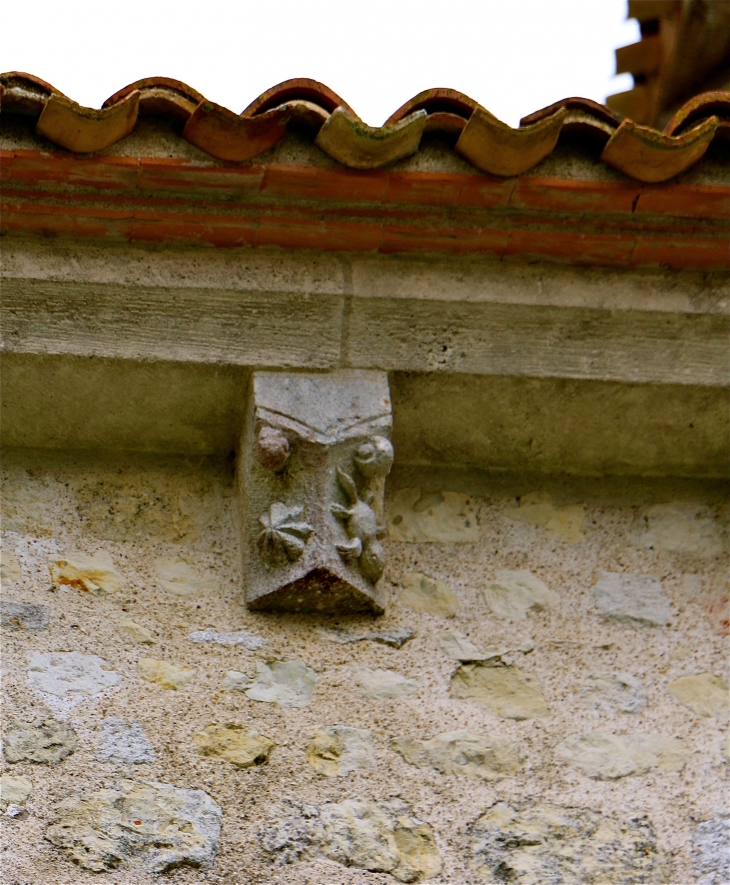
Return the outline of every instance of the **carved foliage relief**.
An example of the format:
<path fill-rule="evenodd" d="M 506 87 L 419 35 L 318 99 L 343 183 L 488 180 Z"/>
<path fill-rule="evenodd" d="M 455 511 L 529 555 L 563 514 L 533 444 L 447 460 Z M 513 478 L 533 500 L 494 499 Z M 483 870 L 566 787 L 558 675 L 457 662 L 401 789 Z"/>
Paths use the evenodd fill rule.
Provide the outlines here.
<path fill-rule="evenodd" d="M 248 419 L 241 450 L 239 481 L 245 528 L 247 602 L 252 608 L 304 611 L 342 612 L 359 610 L 382 611 L 377 585 L 386 567 L 382 540 L 386 534 L 382 517 L 384 481 L 393 464 L 393 449 L 389 437 L 392 423 L 387 377 L 379 372 L 345 370 L 324 374 L 255 373 Z"/>

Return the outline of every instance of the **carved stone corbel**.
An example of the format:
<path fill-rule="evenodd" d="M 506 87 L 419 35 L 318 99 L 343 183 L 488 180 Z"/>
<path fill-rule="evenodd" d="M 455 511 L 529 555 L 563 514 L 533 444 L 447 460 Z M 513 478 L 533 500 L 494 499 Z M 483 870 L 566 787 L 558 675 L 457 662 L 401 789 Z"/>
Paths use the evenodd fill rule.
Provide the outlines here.
<path fill-rule="evenodd" d="M 341 613 L 361 611 L 383 612 L 377 585 L 384 569 L 383 482 L 393 463 L 392 416 L 387 374 L 375 371 L 341 370 L 327 373 L 254 372 L 246 424 L 240 450 L 238 477 L 242 506 L 244 574 L 248 607 L 260 610 Z"/>

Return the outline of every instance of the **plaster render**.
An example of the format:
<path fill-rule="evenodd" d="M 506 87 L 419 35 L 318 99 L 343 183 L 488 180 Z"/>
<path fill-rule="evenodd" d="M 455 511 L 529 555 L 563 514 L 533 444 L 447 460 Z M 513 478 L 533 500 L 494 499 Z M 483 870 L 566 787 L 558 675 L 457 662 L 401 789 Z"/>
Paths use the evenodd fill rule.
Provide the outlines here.
<path fill-rule="evenodd" d="M 652 548 L 638 544 L 637 526 L 656 505 L 694 502 L 696 511 L 723 535 L 727 517 L 722 488 L 704 482 L 663 479 L 610 480 L 397 469 L 390 481 L 389 500 L 405 488 L 422 490 L 407 501 L 434 501 L 443 491 L 466 495 L 479 529 L 478 539 L 465 544 L 438 542 L 438 519 L 430 525 L 431 543 L 385 540 L 388 556 L 384 583 L 389 606 L 383 618 L 334 618 L 250 612 L 242 604 L 235 484 L 231 467 L 222 460 L 16 451 L 5 453 L 3 485 L 13 521 L 3 525 L 3 548 L 19 563 L 2 578 L 5 599 L 49 607 L 49 626 L 37 630 L 11 629 L 4 636 L 3 658 L 9 718 L 28 722 L 56 717 L 76 732 L 76 749 L 54 766 L 14 761 L 5 770 L 33 781 L 26 816 L 2 818 L 3 873 L 11 881 L 64 885 L 106 881 L 121 885 L 149 885 L 160 880 L 142 868 L 90 873 L 72 864 L 66 853 L 43 838 L 59 804 L 76 796 L 98 797 L 101 790 L 119 789 L 128 779 L 205 792 L 222 811 L 222 829 L 212 868 L 200 871 L 183 865 L 167 875 L 175 883 L 388 885 L 392 874 L 342 864 L 351 849 L 347 840 L 316 847 L 317 826 L 307 824 L 312 842 L 296 862 L 277 865 L 271 837 L 288 821 L 329 810 L 401 798 L 437 848 L 444 871 L 427 880 L 437 885 L 478 885 L 491 855 L 473 841 L 488 808 L 523 808 L 527 797 L 546 807 L 590 809 L 622 828 L 638 815 L 656 834 L 656 852 L 671 869 L 671 885 L 719 880 L 721 857 L 704 837 L 724 812 L 728 713 L 701 716 L 672 695 L 676 680 L 705 673 L 726 679 L 726 642 L 707 613 L 726 588 L 727 554 L 700 555 L 673 547 L 666 530 Z M 504 719 L 448 692 L 452 676 L 462 665 L 440 646 L 444 630 L 460 634 L 485 653 L 498 647 L 502 662 L 540 681 L 550 714 L 527 720 Z M 592 778 L 564 761 L 556 749 L 573 734 L 656 735 L 681 741 L 692 752 L 682 771 L 658 769 L 609 781 Z M 390 747 L 393 740 L 428 741 L 449 732 L 464 732 L 512 745 L 520 766 L 490 778 L 464 777 L 410 764 Z M 669 626 L 633 626 L 603 619 L 591 591 L 601 571 L 660 577 L 674 616 Z M 28 683 L 28 653 L 52 651 L 102 657 L 122 682 L 74 702 L 40 694 Z M 557 596 L 553 605 L 514 622 L 491 613 L 480 591 L 502 571 L 529 570 Z M 320 729 L 336 727 L 371 732 L 373 764 L 334 778 L 318 771 L 307 761 L 308 748 Z M 99 597 L 66 584 L 51 590 L 47 563 L 71 550 L 108 554 L 122 579 L 120 591 Z M 252 699 L 246 692 L 262 667 L 274 661 L 300 662 L 317 676 L 307 704 L 287 707 Z M 268 760 L 244 769 L 196 750 L 194 735 L 230 724 L 275 743 Z M 556 507 L 581 508 L 580 539 L 563 541 L 542 526 L 511 517 L 523 497 L 548 492 Z M 99 760 L 97 746 L 103 721 L 135 722 L 155 751 L 150 761 L 125 764 Z M 398 602 L 404 576 L 415 571 L 446 583 L 460 603 L 452 618 L 416 611 Z M 585 702 L 580 693 L 585 678 L 593 677 L 593 694 L 613 672 L 628 676 L 643 688 L 646 705 L 627 713 Z M 172 593 L 159 582 L 155 563 L 161 557 L 194 561 L 199 572 L 214 576 L 191 597 Z M 360 668 L 389 671 L 416 684 L 416 692 L 392 700 L 364 696 L 356 676 Z M 150 655 L 197 672 L 195 679 L 173 691 L 141 679 L 136 662 Z M 243 630 L 268 642 L 251 646 L 191 641 L 191 636 L 211 628 L 223 636 Z M 407 629 L 415 635 L 398 646 L 367 640 L 368 633 Z M 120 626 L 131 618 L 150 632 L 156 645 L 140 644 Z M 226 674 L 234 670 L 250 681 L 243 691 L 224 689 Z M 618 854 L 609 862 L 617 882 L 631 857 Z M 356 642 L 330 641 L 323 628 L 364 637 Z M 554 850 L 549 833 L 539 851 L 547 865 Z"/>

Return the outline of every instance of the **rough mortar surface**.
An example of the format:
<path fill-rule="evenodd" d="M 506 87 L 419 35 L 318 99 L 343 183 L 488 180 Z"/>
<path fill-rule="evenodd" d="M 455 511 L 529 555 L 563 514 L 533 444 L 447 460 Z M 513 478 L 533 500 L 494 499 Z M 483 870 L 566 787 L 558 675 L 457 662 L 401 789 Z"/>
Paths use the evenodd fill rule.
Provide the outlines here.
<path fill-rule="evenodd" d="M 327 617 L 254 613 L 244 607 L 234 480 L 229 463 L 198 458 L 100 457 L 27 451 L 5 452 L 3 468 L 3 680 L 6 748 L 10 726 L 51 730 L 45 735 L 24 734 L 29 753 L 5 753 L 3 791 L 26 802 L 0 816 L 2 882 L 41 885 L 391 885 L 398 880 L 463 885 L 502 881 L 508 870 L 518 885 L 648 882 L 666 885 L 719 885 L 727 880 L 727 710 L 717 693 L 727 682 L 727 639 L 717 614 L 727 593 L 726 512 L 720 494 L 667 480 L 624 482 L 620 494 L 603 482 L 466 477 L 451 485 L 429 473 L 388 489 L 384 617 Z M 657 736 L 681 752 L 682 766 L 663 759 L 611 780 L 592 776 L 557 753 L 561 744 L 589 754 L 592 744 L 574 736 L 611 736 L 598 747 L 614 764 L 616 748 L 645 746 Z M 104 596 L 80 585 L 92 576 L 52 582 L 48 562 L 88 567 L 89 560 L 114 571 L 119 586 Z M 459 605 L 412 607 L 400 602 L 408 574 L 443 583 Z M 504 694 L 527 684 L 537 715 L 517 719 Z M 195 676 L 171 688 L 143 677 L 147 658 L 147 674 Z M 540 837 L 517 850 L 526 825 Z"/>

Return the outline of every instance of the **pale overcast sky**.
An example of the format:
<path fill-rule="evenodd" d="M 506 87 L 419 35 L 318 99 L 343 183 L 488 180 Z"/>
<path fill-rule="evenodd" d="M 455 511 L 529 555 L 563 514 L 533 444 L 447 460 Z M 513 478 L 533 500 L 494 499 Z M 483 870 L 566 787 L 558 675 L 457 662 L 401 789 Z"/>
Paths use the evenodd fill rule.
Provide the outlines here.
<path fill-rule="evenodd" d="M 143 77 L 159 75 L 180 79 L 215 101 L 239 113 L 262 91 L 290 77 L 309 77 L 322 81 L 343 97 L 368 124 L 379 125 L 400 105 L 423 89 L 439 86 L 462 90 L 510 125 L 517 125 L 519 118 L 566 96 L 580 95 L 604 102 L 606 95 L 632 87 L 629 75 L 614 77 L 614 49 L 640 39 L 636 21 L 626 21 L 627 0 L 368 0 L 364 2 L 325 0 L 237 0 L 105 2 L 98 0 L 34 0 L 33 4 L 11 3 L 3 9 L 2 70 L 21 70 L 40 76 L 80 103 L 96 108 L 120 87 Z"/>

